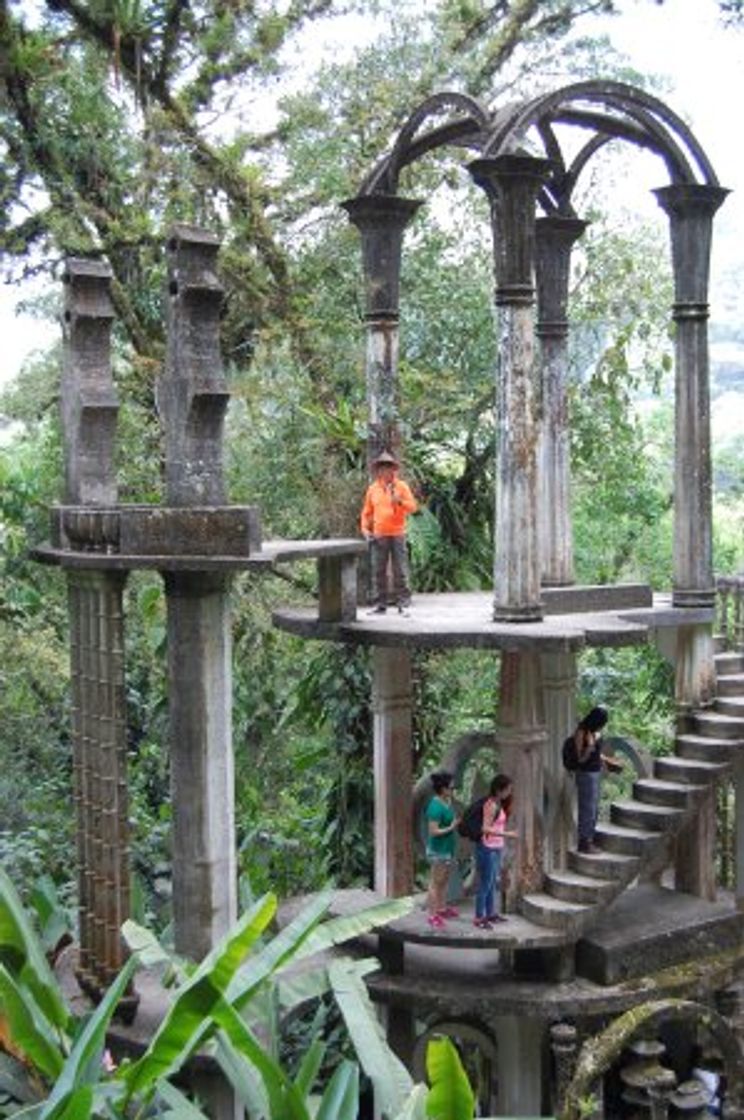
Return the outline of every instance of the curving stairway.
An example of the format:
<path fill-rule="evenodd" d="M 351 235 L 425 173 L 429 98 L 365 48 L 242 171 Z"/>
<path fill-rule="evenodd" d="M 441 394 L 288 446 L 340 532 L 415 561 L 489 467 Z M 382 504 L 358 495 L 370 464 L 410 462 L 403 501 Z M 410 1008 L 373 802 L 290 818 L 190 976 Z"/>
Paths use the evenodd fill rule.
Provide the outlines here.
<path fill-rule="evenodd" d="M 641 874 L 650 875 L 669 865 L 675 837 L 682 825 L 691 819 L 709 788 L 728 772 L 732 752 L 744 748 L 744 654 L 724 652 L 716 654 L 717 688 L 718 697 L 713 708 L 697 711 L 690 717 L 688 729 L 675 737 L 675 755 L 654 760 L 653 777 L 637 779 L 630 799 L 611 803 L 610 821 L 599 823 L 594 842 L 603 850 L 599 856 L 569 852 L 567 869 L 547 873 L 542 891 L 523 896 L 520 905 L 521 913 L 534 923 L 565 931 L 568 936 L 578 938 L 599 916 L 606 906 Z"/>

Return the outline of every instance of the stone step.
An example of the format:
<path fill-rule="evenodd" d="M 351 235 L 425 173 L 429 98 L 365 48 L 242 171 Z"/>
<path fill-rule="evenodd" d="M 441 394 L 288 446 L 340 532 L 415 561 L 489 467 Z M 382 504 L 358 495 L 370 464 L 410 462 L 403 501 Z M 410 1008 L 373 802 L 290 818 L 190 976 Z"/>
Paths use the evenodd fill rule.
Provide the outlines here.
<path fill-rule="evenodd" d="M 643 857 L 655 844 L 661 836 L 660 832 L 646 829 L 622 826 L 613 822 L 602 822 L 597 825 L 595 832 L 595 842 L 608 852 Z"/>
<path fill-rule="evenodd" d="M 675 747 L 678 757 L 685 759 L 704 760 L 710 762 L 726 763 L 730 761 L 733 751 L 737 745 L 736 741 L 717 737 L 690 733 L 675 736 Z"/>
<path fill-rule="evenodd" d="M 717 682 L 717 691 L 719 696 L 733 696 L 738 695 L 744 697 L 744 673 L 731 673 L 726 675 L 719 675 Z"/>
<path fill-rule="evenodd" d="M 522 896 L 520 903 L 520 911 L 524 917 L 537 924 L 577 934 L 594 913 L 593 907 L 557 899 L 543 891 Z"/>
<path fill-rule="evenodd" d="M 725 634 L 713 634 L 713 648 L 715 654 L 726 652 L 727 646 L 727 639 Z"/>
<path fill-rule="evenodd" d="M 744 720 L 744 695 L 719 695 L 714 706 L 714 711 L 723 715 L 727 715 L 735 717 L 740 720 Z"/>
<path fill-rule="evenodd" d="M 729 715 L 725 715 L 713 710 L 707 709 L 694 712 L 691 719 L 693 731 L 698 733 L 720 739 L 735 740 L 744 746 L 744 719 Z"/>
<path fill-rule="evenodd" d="M 636 877 L 641 862 L 638 856 L 603 850 L 601 855 L 589 855 L 572 850 L 567 853 L 567 860 L 568 868 L 584 876 L 596 876 L 603 880 L 611 879 L 623 886 Z"/>
<path fill-rule="evenodd" d="M 702 786 L 706 783 L 715 781 L 726 774 L 729 769 L 729 763 L 708 761 L 702 759 L 672 756 L 668 757 L 657 757 L 654 761 L 654 776 L 661 780 Z"/>
<path fill-rule="evenodd" d="M 630 828 L 638 828 L 656 832 L 672 831 L 677 828 L 685 815 L 684 810 L 667 806 L 647 804 L 634 800 L 620 800 L 612 803 L 610 807 L 610 817 L 611 823 Z"/>
<path fill-rule="evenodd" d="M 685 810 L 694 808 L 708 788 L 708 783 L 700 785 L 655 777 L 636 780 L 633 786 L 633 794 L 635 799 L 645 804 L 670 807 Z"/>
<path fill-rule="evenodd" d="M 725 675 L 744 672 L 744 656 L 740 653 L 732 651 L 728 651 L 721 653 L 716 653 L 714 659 L 716 671 L 719 677 Z"/>
<path fill-rule="evenodd" d="M 588 905 L 603 905 L 615 898 L 621 888 L 620 883 L 570 871 L 552 871 L 545 876 L 544 891 L 559 900 Z"/>

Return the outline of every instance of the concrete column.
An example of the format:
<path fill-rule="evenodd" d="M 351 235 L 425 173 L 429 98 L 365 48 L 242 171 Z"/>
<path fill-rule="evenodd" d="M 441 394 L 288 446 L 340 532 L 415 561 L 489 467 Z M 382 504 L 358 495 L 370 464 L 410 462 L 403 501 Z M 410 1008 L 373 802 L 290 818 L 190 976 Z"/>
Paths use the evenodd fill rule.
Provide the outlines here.
<path fill-rule="evenodd" d="M 366 345 L 365 366 L 369 412 L 368 459 L 369 465 L 381 450 L 388 449 L 398 456 L 400 443 L 398 385 L 399 323 L 399 285 L 403 234 L 422 202 L 391 195 L 374 194 L 350 199 L 340 204 L 361 235 L 365 284 L 365 315 Z"/>
<path fill-rule="evenodd" d="M 716 837 L 716 786 L 711 786 L 700 803 L 693 819 L 680 830 L 675 842 L 675 889 L 709 901 L 715 901 L 717 895 L 715 865 Z"/>
<path fill-rule="evenodd" d="M 493 618 L 498 621 L 529 621 L 541 618 L 537 472 L 538 419 L 534 353 L 534 306 L 535 206 L 537 194 L 548 175 L 549 161 L 514 155 L 505 155 L 492 159 L 478 159 L 468 166 L 474 181 L 484 189 L 490 201 L 496 276 L 495 302 L 498 315 L 498 365 L 496 378 L 497 438 L 496 509 Z"/>
<path fill-rule="evenodd" d="M 168 675 L 172 799 L 173 807 L 173 902 L 176 952 L 200 961 L 231 926 L 237 916 L 237 894 L 234 817 L 234 774 L 231 741 L 232 696 L 231 679 L 231 630 L 226 578 L 202 573 L 166 573 L 165 582 L 167 599 Z"/>
<path fill-rule="evenodd" d="M 695 709 L 709 706 L 714 703 L 717 692 L 717 680 L 715 664 L 715 654 L 712 633 L 712 624 L 708 623 L 692 626 L 684 626 L 677 629 L 676 634 L 675 679 L 675 697 L 677 709 L 682 716 Z"/>
<path fill-rule="evenodd" d="M 547 736 L 544 718 L 539 654 L 503 652 L 501 662 L 499 713 L 496 738 L 501 754 L 503 771 L 512 778 L 514 785 L 515 811 L 511 825 L 519 833 L 511 862 L 511 881 L 507 894 L 507 908 L 513 909 L 517 896 L 540 889 L 543 881 L 545 832 L 543 813 L 543 770 L 547 748 Z"/>
<path fill-rule="evenodd" d="M 675 433 L 675 532 L 673 601 L 675 606 L 713 606 L 715 599 L 712 557 L 709 366 L 707 323 L 709 266 L 713 216 L 729 192 L 717 186 L 677 184 L 654 191 L 661 208 L 669 215 L 675 286 L 674 320 L 676 325 L 675 352 L 676 380 Z"/>
<path fill-rule="evenodd" d="M 565 769 L 562 762 L 562 744 L 576 725 L 577 658 L 575 654 L 544 654 L 540 656 L 547 737 L 544 772 L 545 804 L 545 838 L 544 863 L 546 871 L 565 867 L 567 852 L 573 846 L 575 834 L 575 784 L 571 776 Z"/>
<path fill-rule="evenodd" d="M 735 891 L 737 909 L 744 910 L 744 759 L 740 754 L 735 754 L 733 762 L 733 773 L 735 816 Z"/>
<path fill-rule="evenodd" d="M 375 647 L 373 654 L 373 700 L 374 722 L 373 734 L 375 797 L 375 891 L 387 897 L 400 897 L 412 893 L 414 884 L 413 826 L 412 715 L 412 682 L 410 653 L 407 649 Z"/>
<path fill-rule="evenodd" d="M 542 1101 L 544 1039 L 544 1027 L 542 1023 L 522 1016 L 508 1015 L 499 1018 L 496 1022 L 498 1057 L 498 1114 L 504 1116 L 527 1116 L 536 1117 L 543 1114 Z"/>
<path fill-rule="evenodd" d="M 573 541 L 570 499 L 570 431 L 568 409 L 568 329 L 567 310 L 571 255 L 574 244 L 586 229 L 587 223 L 575 218 L 553 215 L 536 221 L 536 269 L 538 314 L 537 335 L 540 341 L 541 385 L 541 418 L 538 462 L 539 490 L 539 538 L 542 584 L 546 586 L 566 586 L 574 583 Z"/>

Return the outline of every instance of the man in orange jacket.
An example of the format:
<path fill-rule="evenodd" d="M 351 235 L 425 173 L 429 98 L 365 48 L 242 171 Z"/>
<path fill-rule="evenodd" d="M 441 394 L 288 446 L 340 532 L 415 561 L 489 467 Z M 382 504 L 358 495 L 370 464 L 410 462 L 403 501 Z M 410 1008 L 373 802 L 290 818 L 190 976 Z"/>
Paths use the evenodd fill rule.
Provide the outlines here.
<path fill-rule="evenodd" d="M 398 477 L 399 464 L 392 454 L 384 450 L 372 463 L 375 479 L 367 489 L 361 516 L 361 532 L 365 539 L 371 542 L 372 560 L 372 613 L 385 613 L 387 605 L 387 567 L 391 563 L 393 576 L 393 595 L 400 613 L 404 613 L 410 604 L 411 594 L 405 531 L 407 516 L 419 508 L 408 485 Z"/>

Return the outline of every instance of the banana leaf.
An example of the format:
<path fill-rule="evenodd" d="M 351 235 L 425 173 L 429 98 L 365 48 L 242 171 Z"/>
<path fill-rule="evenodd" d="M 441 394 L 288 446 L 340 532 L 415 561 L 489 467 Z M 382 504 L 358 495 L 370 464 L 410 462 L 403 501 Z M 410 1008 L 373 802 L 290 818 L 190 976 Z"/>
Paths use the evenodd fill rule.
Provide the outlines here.
<path fill-rule="evenodd" d="M 265 930 L 277 909 L 274 895 L 266 895 L 240 919 L 234 929 L 211 951 L 178 993 L 142 1058 L 121 1072 L 121 1077 L 126 1083 L 128 1096 L 151 1091 L 160 1077 L 168 1077 L 178 1070 L 214 1028 L 211 1013 L 247 952 Z"/>
<path fill-rule="evenodd" d="M 427 1120 L 426 1105 L 428 1090 L 425 1085 L 416 1085 L 404 1104 L 402 1109 L 395 1118 L 395 1120 Z"/>
<path fill-rule="evenodd" d="M 300 960 L 366 933 L 406 915 L 413 909 L 414 899 L 410 897 L 390 900 L 368 907 L 358 913 L 331 918 L 317 926 L 294 955 L 294 960 Z"/>
<path fill-rule="evenodd" d="M 426 1062 L 430 1088 L 427 1100 L 427 1116 L 432 1120 L 473 1120 L 475 1103 L 474 1095 L 456 1048 L 449 1038 L 441 1037 L 430 1040 L 427 1047 Z"/>
<path fill-rule="evenodd" d="M 57 982 L 49 966 L 37 935 L 25 911 L 13 884 L 5 871 L 0 867 L 0 960 L 20 984 L 28 988 L 43 1014 L 56 1027 L 67 1034 L 71 1032 L 72 1019 L 63 999 Z"/>
<path fill-rule="evenodd" d="M 306 1097 L 310 1094 L 313 1085 L 320 1069 L 327 1048 L 325 1043 L 320 1038 L 314 1038 L 310 1046 L 304 1055 L 295 1078 L 295 1084 L 300 1092 Z"/>
<path fill-rule="evenodd" d="M 57 1101 L 53 1109 L 48 1110 L 46 1105 L 39 1116 L 48 1120 L 88 1120 L 93 1114 L 94 1088 L 92 1084 L 86 1083 L 73 1088 Z"/>
<path fill-rule="evenodd" d="M 139 963 L 132 956 L 126 963 L 100 1003 L 95 1009 L 77 1038 L 51 1093 L 41 1112 L 41 1120 L 73 1120 L 84 1099 L 84 1094 L 78 1095 L 76 1091 L 82 1087 L 95 1085 L 102 1076 L 102 1058 L 109 1022 L 117 1005 Z"/>
<path fill-rule="evenodd" d="M 167 1111 L 158 1115 L 172 1118 L 176 1120 L 207 1120 L 206 1115 L 178 1089 L 164 1079 L 158 1086 L 156 1097 L 156 1102 L 161 1101 L 168 1106 Z"/>
<path fill-rule="evenodd" d="M 5 1100 L 9 1098 L 24 1105 L 38 1103 L 42 1092 L 42 1087 L 37 1077 L 19 1060 L 7 1053 L 3 1052 L 1 1040 L 0 1043 L 0 1094 Z M 7 1102 L 4 1106 L 7 1112 Z"/>
<path fill-rule="evenodd" d="M 311 1120 L 310 1114 L 299 1089 L 293 1083 L 277 1061 L 264 1051 L 237 1010 L 224 999 L 219 999 L 212 1012 L 214 1018 L 237 1051 L 252 1063 L 262 1078 L 269 1104 L 269 1120 Z"/>
<path fill-rule="evenodd" d="M 264 1082 L 256 1067 L 237 1051 L 226 1036 L 220 1031 L 215 1057 L 217 1062 L 243 1105 L 250 1120 L 265 1120 L 269 1116 L 270 1106 Z"/>
<path fill-rule="evenodd" d="M 0 964 L 0 1006 L 14 1051 L 22 1053 L 27 1060 L 43 1077 L 52 1083 L 59 1075 L 64 1065 L 65 1057 L 56 1040 L 53 1029 L 38 1009 L 30 993 L 19 985 L 4 965 Z"/>
<path fill-rule="evenodd" d="M 328 971 L 335 998 L 365 1072 L 372 1081 L 381 1112 L 391 1118 L 400 1112 L 413 1088 L 413 1082 L 406 1068 L 389 1047 L 364 983 L 355 968 L 356 962 L 340 961 L 331 964 Z"/>
<path fill-rule="evenodd" d="M 336 1070 L 323 1095 L 314 1120 L 357 1120 L 359 1105 L 359 1075 L 356 1063 L 349 1061 L 343 1061 Z"/>
<path fill-rule="evenodd" d="M 165 949 L 152 932 L 129 918 L 122 925 L 121 930 L 124 940 L 131 952 L 137 955 L 143 968 L 156 968 L 161 965 L 167 966 L 164 971 L 162 983 L 168 987 L 174 980 L 180 983 L 184 983 L 190 973 L 187 962 Z"/>

